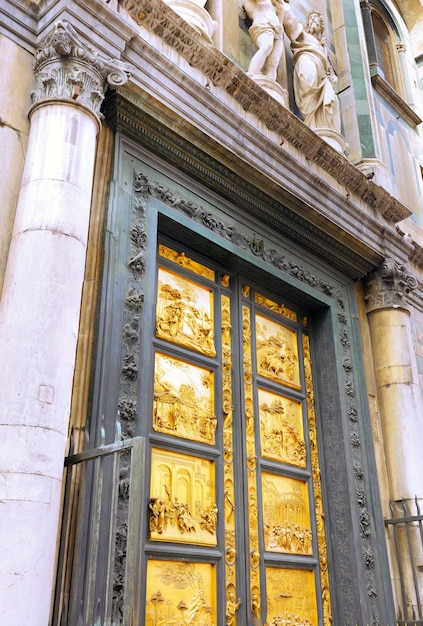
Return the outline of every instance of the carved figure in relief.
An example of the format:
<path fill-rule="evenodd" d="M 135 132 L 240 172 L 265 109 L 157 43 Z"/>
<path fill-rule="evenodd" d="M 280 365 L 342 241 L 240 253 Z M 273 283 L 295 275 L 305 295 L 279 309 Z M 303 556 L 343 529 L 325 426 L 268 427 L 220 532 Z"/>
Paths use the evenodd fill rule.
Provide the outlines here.
<path fill-rule="evenodd" d="M 183 503 L 179 503 L 175 497 L 175 505 L 177 526 L 182 533 L 189 532 L 196 532 L 195 526 L 190 509 L 188 505 Z"/>
<path fill-rule="evenodd" d="M 251 608 L 254 615 L 258 618 L 260 617 L 261 599 L 260 594 L 260 590 L 257 586 L 253 586 L 251 594 Z"/>
<path fill-rule="evenodd" d="M 156 330 L 158 336 L 193 348 L 210 355 L 215 355 L 213 322 L 207 309 L 210 305 L 203 300 L 208 298 L 208 292 L 201 288 L 192 288 L 181 280 L 172 279 L 172 283 L 159 280 L 159 288 L 156 317 Z"/>
<path fill-rule="evenodd" d="M 236 613 L 241 603 L 241 600 L 235 601 L 235 593 L 233 585 L 229 585 L 227 591 L 226 614 L 226 626 L 235 626 L 236 622 Z"/>
<path fill-rule="evenodd" d="M 149 505 L 150 511 L 150 516 L 149 525 L 150 531 L 157 532 L 161 534 L 165 527 L 166 522 L 165 513 L 165 503 L 161 499 L 157 498 L 152 498 Z"/>
<path fill-rule="evenodd" d="M 243 6 L 248 16 L 252 22 L 249 32 L 251 39 L 258 49 L 252 58 L 247 72 L 252 75 L 256 75 L 262 73 L 273 80 L 276 80 L 277 69 L 283 53 L 283 26 L 282 26 L 285 3 L 283 0 L 244 0 Z"/>
<path fill-rule="evenodd" d="M 304 123 L 311 128 L 328 128 L 340 133 L 341 123 L 338 98 L 335 89 L 337 78 L 329 58 L 328 52 L 324 35 L 325 25 L 323 17 L 319 12 L 312 10 L 308 15 L 305 29 L 289 10 L 290 18 L 284 22 L 285 31 L 290 40 L 294 66 L 294 90 L 296 102 L 303 118 Z"/>
<path fill-rule="evenodd" d="M 281 344 L 278 340 L 270 339 L 258 348 L 258 362 L 259 368 L 273 378 L 284 379 L 291 381 L 294 379 L 297 366 L 297 358 L 293 351 L 284 340 Z"/>
<path fill-rule="evenodd" d="M 226 550 L 226 560 L 227 564 L 231 566 L 234 565 L 234 564 L 236 560 L 236 553 L 235 549 L 231 546 L 228 546 Z"/>
<path fill-rule="evenodd" d="M 186 503 L 182 503 L 175 497 L 173 501 L 168 497 L 167 502 L 157 497 L 153 497 L 150 501 L 149 508 L 150 512 L 149 527 L 150 531 L 161 534 L 170 526 L 178 529 L 181 534 L 196 532 L 195 520 L 192 515 L 190 508 Z M 206 530 L 213 535 L 215 534 L 217 519 L 217 506 L 213 504 L 208 511 L 202 510 L 199 522 L 201 529 Z"/>
<path fill-rule="evenodd" d="M 206 530 L 212 534 L 214 534 L 216 530 L 217 518 L 218 510 L 217 505 L 213 504 L 208 511 L 202 509 L 200 516 L 200 524 L 201 528 Z"/>
<path fill-rule="evenodd" d="M 312 554 L 312 531 L 307 528 L 302 528 L 297 524 L 285 521 L 283 524 L 277 524 L 273 526 L 269 524 L 265 524 L 265 534 L 266 546 L 268 550 L 279 550 L 285 552 L 304 554 Z"/>

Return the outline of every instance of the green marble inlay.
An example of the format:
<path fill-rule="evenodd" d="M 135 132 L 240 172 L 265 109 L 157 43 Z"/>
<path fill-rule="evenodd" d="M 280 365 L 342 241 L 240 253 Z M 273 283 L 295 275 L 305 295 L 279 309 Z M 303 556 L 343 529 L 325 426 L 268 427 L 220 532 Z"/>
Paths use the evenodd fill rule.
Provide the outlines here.
<path fill-rule="evenodd" d="M 362 149 L 362 153 L 364 158 L 373 158 L 377 155 L 375 153 L 375 148 L 373 138 L 371 122 L 369 115 L 358 115 L 357 118 L 360 131 L 360 138 Z"/>

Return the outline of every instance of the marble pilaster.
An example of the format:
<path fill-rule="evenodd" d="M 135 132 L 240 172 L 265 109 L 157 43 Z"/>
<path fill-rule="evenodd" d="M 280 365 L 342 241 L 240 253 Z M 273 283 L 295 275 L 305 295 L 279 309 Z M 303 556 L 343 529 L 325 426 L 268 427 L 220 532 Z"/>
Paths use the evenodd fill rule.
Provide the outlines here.
<path fill-rule="evenodd" d="M 120 62 L 101 57 L 80 40 L 76 32 L 68 23 L 58 22 L 35 55 L 34 66 L 36 85 L 32 98 L 29 139 L 0 307 L 0 404 L 2 411 L 0 430 L 0 498 L 2 502 L 0 525 L 2 616 L 5 623 L 44 626 L 49 620 L 60 506 L 62 476 L 69 417 L 85 260 L 97 135 L 100 127 L 100 108 L 106 87 L 125 84 L 130 69 Z"/>

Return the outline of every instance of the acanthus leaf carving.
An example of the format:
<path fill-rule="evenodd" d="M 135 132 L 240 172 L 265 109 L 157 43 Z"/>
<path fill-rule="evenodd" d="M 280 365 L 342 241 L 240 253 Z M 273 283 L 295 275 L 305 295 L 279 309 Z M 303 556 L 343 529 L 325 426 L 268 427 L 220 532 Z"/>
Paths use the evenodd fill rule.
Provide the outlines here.
<path fill-rule="evenodd" d="M 114 88 L 124 85 L 134 68 L 130 65 L 115 59 L 102 57 L 81 40 L 74 28 L 67 21 L 58 21 L 50 34 L 45 37 L 35 55 L 33 68 L 36 78 L 36 88 L 32 93 L 32 101 L 34 105 L 46 99 L 67 99 L 87 106 L 95 115 L 99 115 L 107 86 Z"/>
<path fill-rule="evenodd" d="M 377 310 L 385 308 L 408 308 L 407 299 L 408 294 L 416 288 L 418 284 L 415 276 L 410 272 L 405 264 L 398 263 L 394 258 L 387 258 L 380 264 L 379 268 L 370 274 L 365 285 L 365 299 L 368 313 Z"/>

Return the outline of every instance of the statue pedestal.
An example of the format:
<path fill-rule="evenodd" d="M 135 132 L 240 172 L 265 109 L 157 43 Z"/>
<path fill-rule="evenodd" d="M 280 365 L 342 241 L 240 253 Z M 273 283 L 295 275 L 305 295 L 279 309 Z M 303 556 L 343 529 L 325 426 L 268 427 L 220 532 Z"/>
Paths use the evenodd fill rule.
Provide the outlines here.
<path fill-rule="evenodd" d="M 341 134 L 334 130 L 327 127 L 321 127 L 319 128 L 313 128 L 312 130 L 323 139 L 336 150 L 339 152 L 344 153 L 347 146 L 346 142 L 344 138 Z"/>
<path fill-rule="evenodd" d="M 272 79 L 262 74 L 250 74 L 246 74 L 259 85 L 270 95 L 276 100 L 283 106 L 287 108 L 289 100 L 288 99 L 288 93 L 282 86 Z"/>
<path fill-rule="evenodd" d="M 207 0 L 165 0 L 166 4 L 176 13 L 202 35 L 205 40 L 209 43 L 212 43 L 212 35 L 218 23 L 211 19 L 209 13 L 203 8 Z"/>

